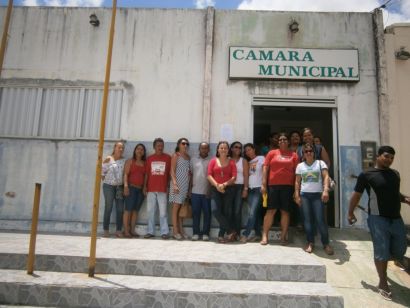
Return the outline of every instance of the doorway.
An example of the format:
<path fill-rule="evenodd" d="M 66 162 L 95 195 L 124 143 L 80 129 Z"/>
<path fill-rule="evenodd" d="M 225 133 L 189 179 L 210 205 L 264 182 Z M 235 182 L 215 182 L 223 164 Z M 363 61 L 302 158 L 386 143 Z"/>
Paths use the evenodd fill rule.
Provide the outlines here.
<path fill-rule="evenodd" d="M 338 177 L 334 175 L 337 164 L 337 155 L 335 155 L 337 147 L 337 135 L 334 131 L 336 130 L 336 109 L 333 107 L 323 107 L 315 105 L 314 107 L 283 105 L 253 105 L 253 113 L 254 132 L 253 141 L 259 150 L 265 144 L 270 133 L 275 132 L 284 132 L 289 133 L 295 130 L 300 132 L 306 127 L 310 127 L 313 131 L 315 136 L 321 137 L 322 144 L 328 152 L 332 164 L 328 171 L 333 179 Z M 334 227 L 339 225 L 339 217 L 337 197 L 337 188 L 336 191 L 331 193 L 329 202 L 326 207 L 326 215 L 328 225 Z"/>

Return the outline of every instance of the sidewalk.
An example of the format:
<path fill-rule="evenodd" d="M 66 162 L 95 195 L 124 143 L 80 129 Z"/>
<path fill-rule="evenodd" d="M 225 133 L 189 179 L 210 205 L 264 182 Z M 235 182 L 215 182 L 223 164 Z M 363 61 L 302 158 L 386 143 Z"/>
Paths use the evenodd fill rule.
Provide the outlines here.
<path fill-rule="evenodd" d="M 393 295 L 393 301 L 384 301 L 377 292 L 378 277 L 373 262 L 372 246 L 368 232 L 361 230 L 348 230 L 330 229 L 331 243 L 335 250 L 335 255 L 327 256 L 318 243 L 312 257 L 319 263 L 326 265 L 327 283 L 343 296 L 345 307 L 410 307 L 410 275 L 393 264 L 389 263 L 388 271 L 389 281 Z M 153 259 L 157 254 L 164 254 L 164 249 L 168 255 L 172 250 L 167 249 L 174 243 L 183 248 L 187 256 L 194 257 L 191 252 L 195 253 L 194 247 L 200 247 L 201 253 L 214 253 L 206 247 L 217 247 L 218 250 L 225 251 L 228 258 L 234 254 L 241 254 L 242 262 L 261 252 L 261 246 L 257 243 L 219 245 L 211 243 L 186 241 L 178 242 L 170 240 L 118 239 L 111 238 L 109 239 L 97 239 L 97 257 L 102 256 L 108 257 L 113 254 L 120 258 L 127 254 L 126 247 L 130 247 L 134 241 L 140 245 L 145 241 L 154 241 L 155 251 L 151 251 Z M 60 255 L 71 255 L 88 256 L 89 250 L 90 238 L 85 236 L 49 235 L 39 234 L 37 240 L 37 254 L 48 252 Z M 29 238 L 28 234 L 14 233 L 0 233 L 0 253 L 27 253 Z M 282 253 L 284 258 L 290 254 L 299 255 L 304 243 L 303 234 L 294 232 L 293 243 L 287 247 L 283 247 L 275 243 L 270 244 L 267 251 L 273 249 Z M 183 258 L 180 250 L 178 255 L 169 257 L 177 259 Z M 124 247 L 123 252 L 118 247 Z M 141 253 L 150 253 L 149 250 Z"/>

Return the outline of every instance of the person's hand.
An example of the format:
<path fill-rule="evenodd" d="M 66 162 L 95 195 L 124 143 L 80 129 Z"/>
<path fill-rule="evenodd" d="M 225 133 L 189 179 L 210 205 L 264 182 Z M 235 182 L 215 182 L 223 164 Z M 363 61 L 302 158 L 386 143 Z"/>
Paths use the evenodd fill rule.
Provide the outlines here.
<path fill-rule="evenodd" d="M 323 203 L 327 203 L 329 200 L 329 196 L 328 191 L 323 191 L 321 198 L 321 199 Z"/>
<path fill-rule="evenodd" d="M 266 190 L 266 186 L 264 185 L 262 185 L 260 190 L 262 195 L 267 192 Z"/>
<path fill-rule="evenodd" d="M 300 208 L 302 204 L 301 199 L 299 195 L 298 195 L 294 197 L 294 200 L 296 204 L 297 204 Z"/>
<path fill-rule="evenodd" d="M 405 197 L 404 200 L 405 203 L 410 205 L 410 197 Z"/>
<path fill-rule="evenodd" d="M 129 196 L 129 187 L 128 186 L 124 186 L 124 196 Z"/>
<path fill-rule="evenodd" d="M 145 185 L 143 188 L 143 192 L 144 196 L 147 196 L 147 189 Z"/>
<path fill-rule="evenodd" d="M 106 157 L 103 162 L 104 163 L 109 163 L 110 161 L 110 157 Z"/>
<path fill-rule="evenodd" d="M 217 190 L 222 193 L 225 193 L 225 188 L 224 184 L 220 184 L 218 183 L 216 187 Z"/>
<path fill-rule="evenodd" d="M 247 198 L 248 194 L 248 190 L 247 189 L 243 189 L 242 194 L 242 198 L 245 199 Z"/>
<path fill-rule="evenodd" d="M 353 213 L 349 213 L 348 216 L 348 221 L 350 225 L 353 225 L 356 221 L 357 223 L 357 219 Z"/>
<path fill-rule="evenodd" d="M 177 184 L 175 183 L 173 183 L 173 192 L 177 194 L 179 193 L 179 188 Z"/>

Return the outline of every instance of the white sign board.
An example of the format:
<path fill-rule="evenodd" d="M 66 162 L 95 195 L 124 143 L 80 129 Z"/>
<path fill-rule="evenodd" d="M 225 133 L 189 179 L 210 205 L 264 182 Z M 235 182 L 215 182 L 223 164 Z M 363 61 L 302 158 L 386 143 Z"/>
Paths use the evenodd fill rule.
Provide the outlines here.
<path fill-rule="evenodd" d="M 235 79 L 270 79 L 293 80 L 317 80 L 340 81 L 359 81 L 358 49 L 309 49 L 287 48 L 270 48 L 248 47 L 230 47 L 229 54 L 229 78 Z"/>

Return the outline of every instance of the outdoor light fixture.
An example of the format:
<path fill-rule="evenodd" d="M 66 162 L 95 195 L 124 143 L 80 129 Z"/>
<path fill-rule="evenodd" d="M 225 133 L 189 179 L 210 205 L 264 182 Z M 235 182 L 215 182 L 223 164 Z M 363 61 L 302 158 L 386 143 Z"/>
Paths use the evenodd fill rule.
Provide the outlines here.
<path fill-rule="evenodd" d="M 299 30 L 299 25 L 294 19 L 289 25 L 289 29 L 291 33 L 297 33 Z"/>
<path fill-rule="evenodd" d="M 395 52 L 395 57 L 400 60 L 408 60 L 410 57 L 410 52 L 406 51 L 405 48 L 406 47 L 401 47 L 399 51 Z"/>
<path fill-rule="evenodd" d="M 95 15 L 94 13 L 90 15 L 90 21 L 89 21 L 91 25 L 95 26 L 93 27 L 98 27 L 100 23 L 100 20 L 99 22 L 97 15 L 96 17 L 96 13 Z"/>

